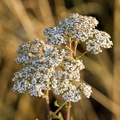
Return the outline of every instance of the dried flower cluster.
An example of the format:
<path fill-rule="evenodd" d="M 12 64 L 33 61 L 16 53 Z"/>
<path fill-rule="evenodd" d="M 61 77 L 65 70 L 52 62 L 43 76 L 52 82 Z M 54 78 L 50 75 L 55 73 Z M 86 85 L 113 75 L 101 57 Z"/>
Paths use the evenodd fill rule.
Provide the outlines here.
<path fill-rule="evenodd" d="M 90 86 L 85 84 L 81 82 L 80 77 L 80 73 L 85 67 L 82 61 L 83 60 L 76 59 L 77 57 L 76 53 L 77 45 L 78 44 L 83 44 L 83 42 L 86 46 L 86 51 L 96 54 L 97 54 L 103 50 L 100 48 L 110 48 L 112 45 L 112 41 L 109 40 L 110 36 L 106 32 L 100 31 L 94 28 L 97 26 L 98 22 L 95 18 L 86 16 L 82 16 L 76 13 L 69 16 L 69 18 L 59 21 L 58 26 L 54 27 L 47 28 L 44 30 L 44 34 L 48 37 L 46 37 L 46 42 L 36 39 L 35 41 L 26 43 L 20 45 L 19 48 L 17 52 L 18 56 L 16 60 L 16 62 L 23 65 L 24 67 L 23 69 L 15 73 L 13 80 L 14 82 L 13 90 L 20 92 L 18 93 L 23 93 L 27 90 L 29 90 L 29 92 L 32 96 L 36 96 L 42 97 L 46 94 L 45 90 L 52 90 L 54 94 L 61 95 L 62 95 L 63 99 L 68 102 L 73 101 L 71 102 L 76 102 L 81 99 L 82 95 L 88 98 L 90 97 L 92 91 Z"/>

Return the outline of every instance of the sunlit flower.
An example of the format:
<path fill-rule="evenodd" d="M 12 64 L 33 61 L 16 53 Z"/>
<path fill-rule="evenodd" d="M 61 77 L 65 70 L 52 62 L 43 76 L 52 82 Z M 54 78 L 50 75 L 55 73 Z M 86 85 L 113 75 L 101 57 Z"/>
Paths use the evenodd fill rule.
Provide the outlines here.
<path fill-rule="evenodd" d="M 79 59 L 77 59 L 76 51 L 77 47 L 77 44 L 82 44 L 86 45 L 86 51 L 95 54 L 99 54 L 97 53 L 102 52 L 102 48 L 110 48 L 113 44 L 111 40 L 110 42 L 110 35 L 107 33 L 96 29 L 94 28 L 98 25 L 98 21 L 94 17 L 88 16 L 83 16 L 76 13 L 72 14 L 67 18 L 58 22 L 58 26 L 54 27 L 45 28 L 44 33 L 46 36 L 46 42 L 42 41 L 43 40 L 36 39 L 35 41 L 31 42 L 24 43 L 20 45 L 17 51 L 18 57 L 16 58 L 16 62 L 23 65 L 23 69 L 15 73 L 13 78 L 14 84 L 13 89 L 14 91 L 18 91 L 19 93 L 23 93 L 28 90 L 31 95 L 32 96 L 41 97 L 45 96 L 45 91 L 48 90 L 54 91 L 52 92 L 57 95 L 61 95 L 65 101 L 70 102 L 70 101 L 74 102 L 78 102 L 82 97 L 83 96 L 90 98 L 92 91 L 90 86 L 85 84 L 86 83 L 81 83 L 81 75 L 80 77 L 81 72 L 85 67 L 82 60 L 80 59 L 82 58 L 78 56 Z"/>
<path fill-rule="evenodd" d="M 85 43 L 86 45 L 86 50 L 95 54 L 99 54 L 97 53 L 102 52 L 102 49 L 100 48 L 110 48 L 113 44 L 111 40 L 110 42 L 110 35 L 107 33 L 103 31 L 100 31 L 94 28 L 98 25 L 98 20 L 97 22 L 96 18 L 89 16 L 84 16 L 77 14 L 79 13 L 73 13 L 75 14 L 71 14 L 69 17 L 64 19 L 65 20 L 60 20 L 57 27 L 53 27 L 47 28 L 44 30 L 44 33 L 47 37 L 48 44 L 52 45 L 56 45 L 67 44 L 69 42 L 70 42 L 68 38 L 71 38 L 71 41 L 77 41 L 82 44 Z"/>

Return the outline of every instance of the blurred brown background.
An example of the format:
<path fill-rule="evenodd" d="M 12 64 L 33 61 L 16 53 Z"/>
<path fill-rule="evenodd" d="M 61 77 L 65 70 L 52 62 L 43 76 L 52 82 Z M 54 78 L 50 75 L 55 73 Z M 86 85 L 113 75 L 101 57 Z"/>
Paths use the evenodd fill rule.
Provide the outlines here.
<path fill-rule="evenodd" d="M 28 41 L 33 41 L 36 37 L 40 39 L 45 39 L 43 32 L 44 28 L 56 25 L 58 20 L 63 19 L 72 13 L 78 13 L 82 15 L 89 15 L 93 16 L 97 18 L 99 22 L 98 29 L 108 32 L 111 36 L 111 39 L 114 43 L 114 48 L 107 50 L 103 50 L 103 52 L 98 55 L 94 55 L 90 54 L 83 57 L 84 62 L 86 69 L 83 73 L 83 78 L 86 82 L 92 86 L 93 93 L 90 99 L 84 98 L 77 103 L 74 103 L 72 106 L 71 114 L 74 120 L 120 120 L 120 66 L 120 4 L 120 0 L 0 0 L 0 120 L 35 120 L 37 119 L 42 120 L 46 120 L 46 111 L 44 99 L 32 97 L 27 93 L 25 94 L 18 94 L 17 92 L 13 92 L 12 89 L 13 84 L 12 79 L 14 72 L 20 70 L 21 66 L 15 63 L 15 59 L 17 55 L 16 51 L 20 43 Z M 51 109 L 53 110 L 57 109 L 53 106 L 53 102 L 56 98 L 60 102 L 61 100 L 58 96 L 54 96 L 51 92 Z M 80 45 L 78 47 L 78 53 L 82 50 Z M 66 112 L 62 109 L 63 118 Z"/>

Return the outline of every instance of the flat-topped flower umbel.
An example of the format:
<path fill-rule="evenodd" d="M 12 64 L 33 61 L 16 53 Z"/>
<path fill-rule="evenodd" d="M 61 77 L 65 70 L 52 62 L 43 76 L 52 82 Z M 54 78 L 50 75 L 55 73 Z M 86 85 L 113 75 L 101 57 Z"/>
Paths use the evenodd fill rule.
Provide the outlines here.
<path fill-rule="evenodd" d="M 65 94 L 72 91 L 71 97 L 71 101 L 77 101 L 81 98 L 80 91 L 74 84 L 71 84 L 75 81 L 80 82 L 80 71 L 85 68 L 81 60 L 76 60 L 71 57 L 70 56 L 69 51 L 60 47 L 52 45 L 49 45 L 40 40 L 36 39 L 35 41 L 26 43 L 20 45 L 18 51 L 17 50 L 18 56 L 16 62 L 21 64 L 25 67 L 23 69 L 18 72 L 16 72 L 14 77 L 13 80 L 15 83 L 13 87 L 13 90 L 15 90 L 19 92 L 19 93 L 23 93 L 27 90 L 29 90 L 29 93 L 33 96 L 38 96 L 40 97 L 45 95 L 44 91 L 47 90 L 53 90 L 54 93 L 58 95 L 61 94 L 66 101 L 68 98 L 69 95 L 69 97 L 70 99 L 70 93 L 67 97 Z M 77 98 L 73 97 L 77 95 L 78 96 Z"/>
<path fill-rule="evenodd" d="M 78 43 L 79 44 L 85 44 L 86 48 L 85 53 L 90 52 L 94 54 L 99 54 L 97 53 L 102 52 L 102 48 L 110 48 L 113 44 L 111 40 L 110 42 L 110 36 L 107 32 L 100 31 L 95 28 L 97 26 L 98 22 L 95 17 L 87 16 L 83 16 L 76 13 L 71 15 L 67 18 L 58 22 L 58 25 L 55 27 L 45 28 L 44 33 L 46 36 L 46 40 L 45 42 L 41 40 L 37 39 L 35 41 L 31 42 L 24 43 L 20 45 L 17 52 L 18 56 L 16 59 L 16 62 L 23 65 L 23 69 L 15 73 L 13 80 L 14 82 L 13 90 L 17 91 L 20 93 L 24 93 L 27 89 L 31 95 L 32 96 L 45 97 L 46 93 L 46 91 L 52 90 L 54 94 L 59 95 L 61 95 L 63 99 L 67 102 L 77 102 L 84 96 L 88 98 L 90 97 L 92 91 L 90 86 L 85 84 L 81 82 L 80 73 L 85 67 L 82 60 L 81 61 L 81 57 L 84 53 L 80 56 L 81 55 L 77 55 L 76 51 Z"/>
<path fill-rule="evenodd" d="M 58 26 L 54 27 L 46 28 L 44 31 L 44 33 L 47 37 L 48 44 L 52 45 L 56 45 L 67 44 L 69 42 L 70 42 L 68 38 L 71 38 L 71 41 L 78 41 L 80 43 L 85 43 L 86 45 L 86 49 L 87 51 L 91 51 L 92 53 L 97 54 L 100 52 L 102 52 L 101 48 L 110 48 L 113 44 L 111 40 L 110 42 L 110 35 L 108 33 L 101 31 L 100 31 L 94 28 L 98 25 L 98 20 L 97 22 L 96 18 L 89 16 L 84 16 L 80 15 L 77 13 L 71 15 L 67 18 L 58 22 Z"/>

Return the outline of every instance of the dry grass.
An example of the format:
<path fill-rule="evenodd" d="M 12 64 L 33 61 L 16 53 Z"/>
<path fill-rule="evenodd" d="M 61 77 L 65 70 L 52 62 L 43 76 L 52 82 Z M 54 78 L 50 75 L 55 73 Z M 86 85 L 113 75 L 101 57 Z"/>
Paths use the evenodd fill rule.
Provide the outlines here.
<path fill-rule="evenodd" d="M 43 32 L 44 28 L 51 26 L 55 26 L 57 20 L 65 18 L 69 13 L 78 12 L 79 14 L 92 15 L 96 16 L 100 22 L 99 28 L 110 33 L 113 41 L 113 34 L 115 34 L 114 43 L 115 41 L 114 49 L 115 47 L 114 54 L 114 58 L 112 54 L 113 50 L 103 51 L 103 53 L 96 56 L 90 55 L 83 57 L 84 63 L 86 66 L 86 71 L 84 71 L 83 76 L 85 81 L 92 85 L 93 92 L 90 100 L 84 99 L 77 103 L 73 104 L 72 113 L 74 120 L 104 120 L 108 119 L 119 120 L 120 118 L 120 91 L 119 87 L 120 83 L 120 39 L 120 29 L 119 31 L 120 26 L 119 22 L 120 13 L 119 9 L 120 5 L 116 4 L 115 11 L 111 11 L 113 10 L 112 1 L 103 2 L 105 1 L 99 2 L 92 2 L 86 3 L 82 1 L 77 0 L 73 0 L 71 5 L 70 1 L 65 6 L 65 1 L 63 0 L 46 0 L 1 0 L 0 3 L 0 120 L 34 120 L 37 118 L 40 120 L 46 120 L 46 112 L 44 100 L 37 98 L 31 97 L 28 93 L 20 95 L 17 92 L 13 93 L 11 89 L 13 84 L 11 80 L 14 72 L 19 70 L 20 66 L 15 63 L 16 54 L 16 50 L 19 44 L 23 42 L 30 41 L 34 40 L 34 38 L 45 39 Z M 115 18 L 115 23 L 113 23 L 113 12 L 115 12 L 114 16 Z M 56 98 L 61 102 L 61 97 L 60 99 L 57 95 Z M 114 24 L 115 31 L 112 29 Z M 113 68 L 115 73 L 113 77 Z M 66 111 L 62 110 L 63 114 Z M 113 58 L 115 60 L 113 65 Z M 80 51 L 77 52 L 80 54 Z"/>

